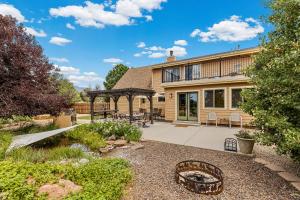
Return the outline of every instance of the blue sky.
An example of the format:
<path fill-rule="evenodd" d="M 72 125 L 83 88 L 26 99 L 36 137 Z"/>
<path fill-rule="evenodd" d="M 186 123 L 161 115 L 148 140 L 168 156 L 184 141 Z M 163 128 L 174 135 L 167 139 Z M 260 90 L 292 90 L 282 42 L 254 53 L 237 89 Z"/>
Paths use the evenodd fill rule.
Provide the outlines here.
<path fill-rule="evenodd" d="M 175 53 L 177 59 L 181 59 L 208 54 L 231 50 L 237 47 L 244 48 L 257 46 L 259 42 L 259 35 L 267 33 L 271 28 L 260 21 L 260 16 L 266 15 L 270 12 L 265 7 L 264 1 L 260 0 L 247 1 L 243 0 L 213 0 L 209 1 L 189 0 L 184 1 L 176 0 L 92 0 L 88 1 L 74 0 L 29 0 L 25 1 L 17 0 L 5 0 L 0 2 L 0 14 L 11 15 L 27 27 L 27 32 L 34 35 L 44 49 L 51 62 L 60 67 L 65 76 L 77 86 L 86 87 L 101 83 L 109 70 L 117 63 L 122 63 L 132 67 L 136 67 L 163 62 L 171 48 Z"/>

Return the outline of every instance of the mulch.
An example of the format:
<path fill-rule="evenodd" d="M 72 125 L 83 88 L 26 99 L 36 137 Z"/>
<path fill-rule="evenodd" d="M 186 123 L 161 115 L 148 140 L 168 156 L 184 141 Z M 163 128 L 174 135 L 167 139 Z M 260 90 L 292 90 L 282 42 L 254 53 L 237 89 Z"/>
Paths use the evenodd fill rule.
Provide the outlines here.
<path fill-rule="evenodd" d="M 261 164 L 255 163 L 252 157 L 235 154 L 179 145 L 158 142 L 148 141 L 143 143 L 145 148 L 136 150 L 128 149 L 119 149 L 113 152 L 108 156 L 119 157 L 129 160 L 132 165 L 135 174 L 133 183 L 128 186 L 123 200 L 188 200 L 205 199 L 240 200 L 293 200 L 300 199 L 300 195 L 290 184 Z M 174 170 L 175 166 L 178 162 L 191 159 L 200 160 L 213 164 L 223 170 L 224 176 L 224 190 L 220 195 L 211 196 L 196 194 L 187 190 L 182 186 L 177 184 L 174 179 Z"/>

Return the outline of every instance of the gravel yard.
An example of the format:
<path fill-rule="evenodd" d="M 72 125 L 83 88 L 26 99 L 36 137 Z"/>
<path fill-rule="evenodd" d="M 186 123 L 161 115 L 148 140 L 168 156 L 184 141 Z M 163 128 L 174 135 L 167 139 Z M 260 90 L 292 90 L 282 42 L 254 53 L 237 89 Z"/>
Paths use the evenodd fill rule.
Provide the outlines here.
<path fill-rule="evenodd" d="M 166 199 L 177 200 L 212 199 L 232 200 L 241 199 L 261 200 L 268 199 L 272 200 L 276 199 L 289 200 L 300 199 L 300 195 L 294 188 L 275 173 L 264 167 L 264 166 L 253 161 L 253 158 L 234 154 L 185 146 L 158 142 L 147 141 L 143 143 L 145 148 L 136 150 L 128 149 L 120 149 L 109 154 L 108 156 L 121 157 L 129 160 L 133 166 L 135 174 L 135 180 L 128 188 L 124 200 L 140 200 L 147 199 L 152 200 L 156 199 L 162 200 Z M 174 169 L 176 164 L 181 161 L 190 159 L 193 159 L 205 161 L 220 167 L 224 173 L 224 191 L 220 194 L 216 196 L 208 196 L 195 194 L 176 184 L 174 180 Z"/>

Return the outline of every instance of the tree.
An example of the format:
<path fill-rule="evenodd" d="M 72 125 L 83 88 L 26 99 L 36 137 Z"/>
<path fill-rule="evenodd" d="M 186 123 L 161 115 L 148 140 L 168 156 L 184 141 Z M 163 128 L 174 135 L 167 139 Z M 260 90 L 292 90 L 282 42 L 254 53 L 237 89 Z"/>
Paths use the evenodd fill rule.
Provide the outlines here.
<path fill-rule="evenodd" d="M 65 99 L 68 106 L 70 106 L 77 102 L 80 102 L 81 100 L 79 92 L 75 89 L 74 85 L 67 79 L 63 77 L 64 76 L 56 72 L 52 75 L 54 80 L 52 80 L 57 82 L 58 91 L 60 95 L 61 96 Z"/>
<path fill-rule="evenodd" d="M 242 109 L 255 117 L 255 124 L 264 131 L 260 134 L 260 139 L 266 143 L 277 145 L 277 149 L 279 153 L 287 154 L 296 160 L 300 161 L 300 2 L 297 0 L 275 0 L 268 3 L 273 12 L 267 20 L 273 25 L 274 30 L 268 34 L 268 38 L 263 38 L 261 46 L 261 52 L 255 58 L 255 62 L 246 72 L 255 86 L 254 90 L 247 90 L 242 93 L 246 100 L 242 105 Z"/>
<path fill-rule="evenodd" d="M 108 90 L 112 89 L 115 85 L 127 71 L 129 68 L 126 66 L 122 64 L 116 64 L 118 65 L 114 66 L 112 70 L 110 70 L 105 79 L 104 86 L 107 90 Z"/>
<path fill-rule="evenodd" d="M 0 111 L 0 117 L 9 117 L 12 115 L 34 115 L 48 113 L 57 115 L 65 104 L 64 98 L 58 94 L 56 82 L 51 81 L 51 73 L 54 69 L 54 66 L 49 63 L 47 58 L 43 53 L 43 49 L 36 41 L 33 36 L 27 34 L 23 26 L 16 23 L 16 20 L 11 17 L 0 15 L 0 28 L 1 32 L 0 37 Z"/>
<path fill-rule="evenodd" d="M 87 94 L 88 92 L 92 90 L 89 86 L 88 88 L 84 88 L 80 93 L 80 97 L 83 102 L 89 102 L 90 100 L 88 95 Z"/>

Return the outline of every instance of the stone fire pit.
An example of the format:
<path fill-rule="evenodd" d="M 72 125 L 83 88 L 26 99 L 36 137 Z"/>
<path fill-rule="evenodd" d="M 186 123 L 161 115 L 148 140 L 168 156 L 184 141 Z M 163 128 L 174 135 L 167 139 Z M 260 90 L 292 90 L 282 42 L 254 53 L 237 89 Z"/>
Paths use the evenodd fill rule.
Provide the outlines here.
<path fill-rule="evenodd" d="M 178 163 L 176 166 L 175 173 L 175 179 L 178 184 L 182 184 L 185 188 L 191 191 L 199 194 L 214 195 L 221 193 L 223 190 L 223 172 L 217 167 L 211 164 L 202 161 L 190 160 L 189 160 Z"/>

